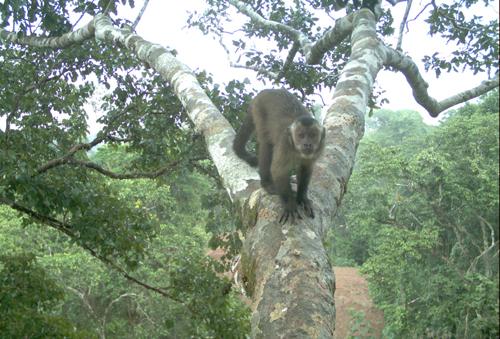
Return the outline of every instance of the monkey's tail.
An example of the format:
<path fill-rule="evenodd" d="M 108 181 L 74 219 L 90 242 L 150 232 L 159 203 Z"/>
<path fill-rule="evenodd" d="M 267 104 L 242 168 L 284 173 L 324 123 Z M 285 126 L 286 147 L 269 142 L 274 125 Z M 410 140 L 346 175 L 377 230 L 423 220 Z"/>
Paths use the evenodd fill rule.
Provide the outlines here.
<path fill-rule="evenodd" d="M 246 145 L 252 134 L 255 129 L 255 127 L 252 116 L 249 112 L 245 118 L 242 125 L 236 134 L 233 144 L 233 149 L 236 154 L 242 159 L 246 161 L 250 166 L 257 167 L 257 160 L 256 156 L 249 153 L 246 149 Z"/>

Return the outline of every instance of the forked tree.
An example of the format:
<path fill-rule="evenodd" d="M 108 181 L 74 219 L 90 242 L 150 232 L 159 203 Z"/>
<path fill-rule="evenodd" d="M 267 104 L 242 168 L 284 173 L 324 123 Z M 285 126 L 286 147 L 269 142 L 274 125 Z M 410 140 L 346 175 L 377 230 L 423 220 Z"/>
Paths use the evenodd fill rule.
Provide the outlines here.
<path fill-rule="evenodd" d="M 107 203 L 104 190 L 91 195 L 92 185 L 79 185 L 78 192 L 69 189 L 71 182 L 92 173 L 113 178 L 157 177 L 183 163 L 195 162 L 186 148 L 176 158 L 151 163 L 155 170 L 116 173 L 88 160 L 84 153 L 102 144 L 155 144 L 155 140 L 140 140 L 139 129 L 156 129 L 147 120 L 159 112 L 169 124 L 165 133 L 183 133 L 187 127 L 202 137 L 210 158 L 245 230 L 241 266 L 247 292 L 252 300 L 252 338 L 301 337 L 326 338 L 333 336 L 335 324 L 335 281 L 323 242 L 341 202 L 354 164 L 357 146 L 364 133 L 365 115 L 382 97 L 373 94 L 377 75 L 383 68 L 402 73 L 407 80 L 398 86 L 410 86 L 415 100 L 433 117 L 454 106 L 466 102 L 498 87 L 498 22 L 466 13 L 491 3 L 477 0 L 442 3 L 430 0 L 416 6 L 411 0 L 373 1 L 355 1 L 209 0 L 206 11 L 190 16 L 189 24 L 218 39 L 227 52 L 232 66 L 250 69 L 274 88 L 286 87 L 305 100 L 320 92 L 330 98 L 323 121 L 326 133 L 324 154 L 316 164 L 309 191 L 314 204 L 315 218 L 305 218 L 282 226 L 278 224 L 281 206 L 277 197 L 266 194 L 260 187 L 258 173 L 235 155 L 231 147 L 236 131 L 215 104 L 214 90 L 207 96 L 206 83 L 183 63 L 173 50 L 142 38 L 135 30 L 148 2 L 143 6 L 134 22 L 123 20 L 120 14 L 124 7 L 133 5 L 133 1 L 16 1 L 4 1 L 1 6 L 0 50 L 1 132 L 0 202 L 17 210 L 36 221 L 62 231 L 94 255 L 121 272 L 125 277 L 167 296 L 162 289 L 137 280 L 112 259 L 115 252 L 127 249 L 126 237 L 131 237 L 142 216 L 119 215 L 115 210 L 98 206 Z M 402 50 L 405 33 L 417 21 L 425 19 L 431 35 L 441 36 L 456 46 L 449 57 L 436 52 L 425 59 L 426 67 L 437 72 L 470 70 L 483 80 L 481 84 L 441 101 L 435 100 L 416 62 Z M 85 141 L 87 124 L 84 106 L 98 87 L 97 83 L 111 89 L 102 99 L 102 130 L 90 141 Z M 396 30 L 391 13 L 395 6 L 406 6 L 406 12 Z M 83 212 L 76 198 L 77 194 L 87 194 L 88 211 Z M 99 230 L 84 218 L 100 218 Z M 392 46 L 387 38 L 394 31 L 398 38 Z M 56 190 L 56 182 L 66 182 L 67 189 Z M 166 12 L 174 2 L 164 3 Z M 150 24 L 162 29 L 160 22 Z M 186 115 L 190 122 L 180 123 Z M 43 140 L 42 132 L 51 136 Z"/>

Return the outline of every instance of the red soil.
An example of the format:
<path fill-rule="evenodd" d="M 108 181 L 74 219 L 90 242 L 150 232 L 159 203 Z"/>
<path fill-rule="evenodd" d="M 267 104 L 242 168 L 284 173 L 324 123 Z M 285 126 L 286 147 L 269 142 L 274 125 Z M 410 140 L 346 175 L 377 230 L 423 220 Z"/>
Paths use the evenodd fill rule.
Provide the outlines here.
<path fill-rule="evenodd" d="M 349 267 L 334 267 L 334 271 L 336 279 L 335 303 L 336 307 L 336 324 L 335 337 L 338 339 L 348 338 L 350 336 L 357 335 L 363 338 L 380 338 L 383 327 L 383 313 L 374 306 L 369 296 L 367 282 L 360 274 L 357 268 Z M 358 313 L 359 317 L 353 319 L 352 315 L 353 311 L 363 313 Z M 357 326 L 362 329 L 355 333 L 351 330 Z"/>

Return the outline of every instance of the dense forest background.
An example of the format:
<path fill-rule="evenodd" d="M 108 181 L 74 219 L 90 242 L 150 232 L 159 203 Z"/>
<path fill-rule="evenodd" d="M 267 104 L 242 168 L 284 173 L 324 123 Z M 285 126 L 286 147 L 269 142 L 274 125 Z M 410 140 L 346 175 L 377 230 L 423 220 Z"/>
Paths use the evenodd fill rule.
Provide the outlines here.
<path fill-rule="evenodd" d="M 378 110 L 367 121 L 367 134 L 359 146 L 357 161 L 338 219 L 338 226 L 331 230 L 327 243 L 333 264 L 337 266 L 361 266 L 369 282 L 371 295 L 385 315 L 384 338 L 425 337 L 496 338 L 499 334 L 498 216 L 499 204 L 499 111 L 498 91 L 494 91 L 479 101 L 449 112 L 438 126 L 425 125 L 417 112 Z M 206 256 L 211 236 L 234 229 L 235 221 L 224 193 L 204 166 L 194 169 L 181 166 L 155 182 L 145 179 L 116 180 L 99 177 L 99 187 L 110 192 L 126 208 L 141 208 L 151 224 L 137 224 L 139 228 L 149 229 L 148 238 L 126 246 L 141 246 L 141 256 L 130 259 L 135 265 L 134 277 L 167 291 L 167 298 L 125 279 L 119 269 L 112 270 L 60 232 L 43 229 L 8 207 L 0 207 L 0 331 L 5 338 L 106 338 L 127 338 L 196 337 L 239 338 L 249 332 L 250 312 L 234 290 L 230 291 L 228 279 L 217 273 L 229 268 Z M 126 146 L 105 146 L 90 154 L 92 161 L 114 171 L 126 169 L 136 159 Z M 115 208 L 107 212 L 119 215 L 126 212 Z M 73 187 L 77 190 L 80 183 L 75 182 Z"/>
<path fill-rule="evenodd" d="M 362 271 L 366 274 L 375 303 L 384 311 L 385 323 L 384 333 L 387 338 L 425 337 L 442 338 L 498 338 L 499 294 L 498 256 L 499 204 L 499 140 L 498 91 L 482 98 L 480 104 L 469 104 L 450 112 L 439 126 L 427 126 L 416 112 L 379 110 L 367 122 L 367 134 L 360 144 L 357 161 L 339 218 L 339 226 L 330 233 L 331 256 L 336 265 L 362 265 Z"/>

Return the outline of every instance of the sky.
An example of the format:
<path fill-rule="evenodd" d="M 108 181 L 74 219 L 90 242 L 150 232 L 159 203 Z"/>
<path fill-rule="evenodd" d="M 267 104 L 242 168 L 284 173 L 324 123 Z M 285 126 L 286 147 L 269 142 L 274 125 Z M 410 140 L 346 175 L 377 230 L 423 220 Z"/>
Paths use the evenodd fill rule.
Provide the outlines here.
<path fill-rule="evenodd" d="M 180 60 L 191 68 L 204 70 L 212 74 L 217 82 L 227 82 L 233 79 L 243 80 L 246 76 L 258 88 L 262 86 L 255 78 L 255 72 L 230 67 L 227 54 L 218 42 L 209 36 L 205 36 L 198 30 L 194 28 L 187 28 L 186 24 L 189 11 L 202 11 L 206 2 L 201 0 L 186 0 L 177 2 L 173 7 L 171 2 L 161 0 L 151 0 L 142 19 L 137 28 L 137 33 L 147 40 L 176 49 Z M 434 71 L 426 73 L 421 61 L 423 56 L 438 51 L 445 54 L 449 54 L 455 49 L 443 40 L 436 37 L 430 37 L 427 32 L 427 25 L 421 23 L 425 15 L 422 15 L 419 20 L 410 23 L 409 30 L 403 40 L 403 49 L 417 64 L 425 79 L 429 84 L 429 94 L 440 101 L 459 92 L 476 86 L 486 79 L 485 75 L 474 75 L 470 72 L 454 73 L 443 73 L 437 80 Z M 430 118 L 423 108 L 418 105 L 413 98 L 411 90 L 402 74 L 388 71 L 382 71 L 378 74 L 377 83 L 386 91 L 384 95 L 391 101 L 383 108 L 394 109 L 412 109 L 420 112 L 427 123 L 436 123 L 434 119 Z M 405 9 L 405 3 L 401 3 L 392 8 L 395 26 L 397 30 Z M 498 17 L 498 0 L 479 13 L 489 18 Z M 125 15 L 134 20 L 142 5 L 142 1 L 136 1 L 136 8 L 132 11 L 127 13 L 119 10 L 119 15 Z M 422 8 L 422 1 L 415 0 L 409 17 L 413 18 Z M 331 92 L 322 92 L 323 97 L 327 103 Z M 237 26 L 239 20 L 245 19 L 236 17 L 233 24 Z M 390 6 L 387 2 L 384 6 Z"/>

